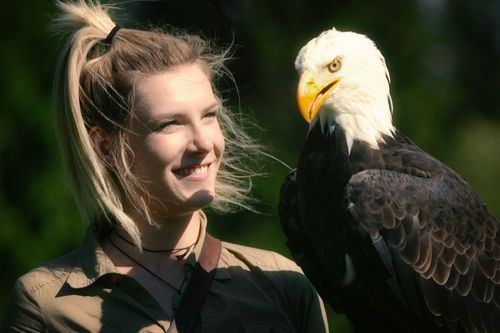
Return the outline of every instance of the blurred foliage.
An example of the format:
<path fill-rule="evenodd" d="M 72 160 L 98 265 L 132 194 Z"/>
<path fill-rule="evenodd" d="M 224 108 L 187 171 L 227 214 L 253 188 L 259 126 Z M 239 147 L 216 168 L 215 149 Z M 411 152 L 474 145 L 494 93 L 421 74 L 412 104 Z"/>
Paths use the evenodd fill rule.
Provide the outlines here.
<path fill-rule="evenodd" d="M 333 26 L 366 34 L 375 41 L 385 56 L 391 74 L 395 124 L 423 148 L 448 164 L 468 179 L 495 214 L 500 217 L 500 197 L 497 193 L 500 180 L 500 2 L 493 0 L 470 1 L 466 0 L 363 1 L 279 0 L 198 0 L 172 1 L 125 1 L 119 14 L 125 17 L 119 22 L 126 27 L 159 24 L 184 29 L 211 39 L 222 48 L 233 44 L 234 58 L 229 64 L 239 90 L 228 80 L 221 82 L 221 89 L 230 107 L 251 117 L 258 126 L 249 129 L 262 143 L 271 147 L 271 153 L 289 165 L 295 165 L 307 130 L 295 107 L 295 88 L 298 81 L 293 62 L 300 47 L 320 32 Z M 65 183 L 54 128 L 51 86 L 57 53 L 57 40 L 51 37 L 47 28 L 55 9 L 51 1 L 26 0 L 22 7 L 11 1 L 3 2 L 0 21 L 2 78 L 0 86 L 0 259 L 3 267 L 0 312 L 16 278 L 41 262 L 62 254 L 78 246 L 85 229 Z M 210 214 L 210 231 L 225 240 L 271 249 L 288 256 L 276 211 L 279 186 L 288 169 L 272 159 L 266 159 L 261 168 L 268 175 L 255 181 L 255 194 L 261 201 L 258 215 L 246 212 L 221 216 Z M 341 317 L 331 315 L 333 332 L 349 332 L 349 324 Z"/>

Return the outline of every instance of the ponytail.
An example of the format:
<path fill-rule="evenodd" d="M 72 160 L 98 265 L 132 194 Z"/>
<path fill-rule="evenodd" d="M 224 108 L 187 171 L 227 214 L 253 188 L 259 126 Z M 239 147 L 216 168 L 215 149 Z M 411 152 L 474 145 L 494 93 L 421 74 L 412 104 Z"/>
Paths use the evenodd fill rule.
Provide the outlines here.
<path fill-rule="evenodd" d="M 114 180 L 105 167 L 95 151 L 88 131 L 89 127 L 97 124 L 89 124 L 89 119 L 82 110 L 82 101 L 89 99 L 81 85 L 81 79 L 85 70 L 89 70 L 89 63 L 96 62 L 101 55 L 93 58 L 89 57 L 97 45 L 105 40 L 109 33 L 115 26 L 108 14 L 108 10 L 99 3 L 93 4 L 81 0 L 74 3 L 56 2 L 62 14 L 54 21 L 53 28 L 55 32 L 61 34 L 66 41 L 62 49 L 61 55 L 56 72 L 55 92 L 57 101 L 57 120 L 60 143 L 66 170 L 79 208 L 85 222 L 89 223 L 97 214 L 111 215 L 107 220 L 115 220 L 132 238 L 136 244 L 140 244 L 140 234 L 135 224 L 123 210 L 122 198 Z M 110 85 L 102 78 L 103 88 Z"/>

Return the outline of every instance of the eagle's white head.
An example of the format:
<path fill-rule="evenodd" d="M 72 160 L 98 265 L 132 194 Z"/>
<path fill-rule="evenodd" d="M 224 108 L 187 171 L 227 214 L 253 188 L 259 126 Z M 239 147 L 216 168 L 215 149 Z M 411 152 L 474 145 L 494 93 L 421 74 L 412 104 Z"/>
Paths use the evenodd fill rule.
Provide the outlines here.
<path fill-rule="evenodd" d="M 392 103 L 389 89 L 390 79 L 383 55 L 369 38 L 363 35 L 351 32 L 342 32 L 332 28 L 310 41 L 300 50 L 295 63 L 296 68 L 300 75 L 300 80 L 297 93 L 298 102 L 300 111 L 305 120 L 311 123 L 315 119 L 317 114 L 322 124 L 329 123 L 333 120 L 345 130 L 349 151 L 354 139 L 366 142 L 373 148 L 378 149 L 378 143 L 383 141 L 383 134 L 392 136 L 395 130 L 392 121 Z"/>

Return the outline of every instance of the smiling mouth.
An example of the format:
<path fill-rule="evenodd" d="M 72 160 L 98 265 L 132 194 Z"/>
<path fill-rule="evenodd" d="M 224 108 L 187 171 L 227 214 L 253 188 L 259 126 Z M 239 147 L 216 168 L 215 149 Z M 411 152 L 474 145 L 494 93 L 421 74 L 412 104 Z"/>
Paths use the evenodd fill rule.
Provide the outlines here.
<path fill-rule="evenodd" d="M 207 173 L 209 168 L 212 163 L 208 163 L 208 164 L 196 166 L 192 166 L 181 168 L 173 171 L 177 174 L 184 176 L 195 175 L 199 176 L 203 175 Z"/>

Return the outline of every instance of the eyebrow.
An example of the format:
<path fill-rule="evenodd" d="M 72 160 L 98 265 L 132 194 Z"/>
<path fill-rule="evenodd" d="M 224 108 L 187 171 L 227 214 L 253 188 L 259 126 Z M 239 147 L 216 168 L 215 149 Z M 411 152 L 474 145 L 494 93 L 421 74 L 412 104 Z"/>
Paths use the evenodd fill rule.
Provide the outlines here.
<path fill-rule="evenodd" d="M 155 117 L 138 117 L 141 118 L 143 122 L 148 122 L 146 123 L 152 124 L 161 120 L 175 118 L 180 116 L 184 116 L 185 113 L 181 111 L 170 111 L 166 110 L 168 111 L 164 111 L 159 115 Z M 208 112 L 216 108 L 219 108 L 221 103 L 219 101 L 215 101 L 215 102 L 204 108 L 199 112 L 203 113 Z"/>
<path fill-rule="evenodd" d="M 204 112 L 209 111 L 215 108 L 220 108 L 221 104 L 219 101 L 215 101 L 214 103 L 202 110 Z"/>

